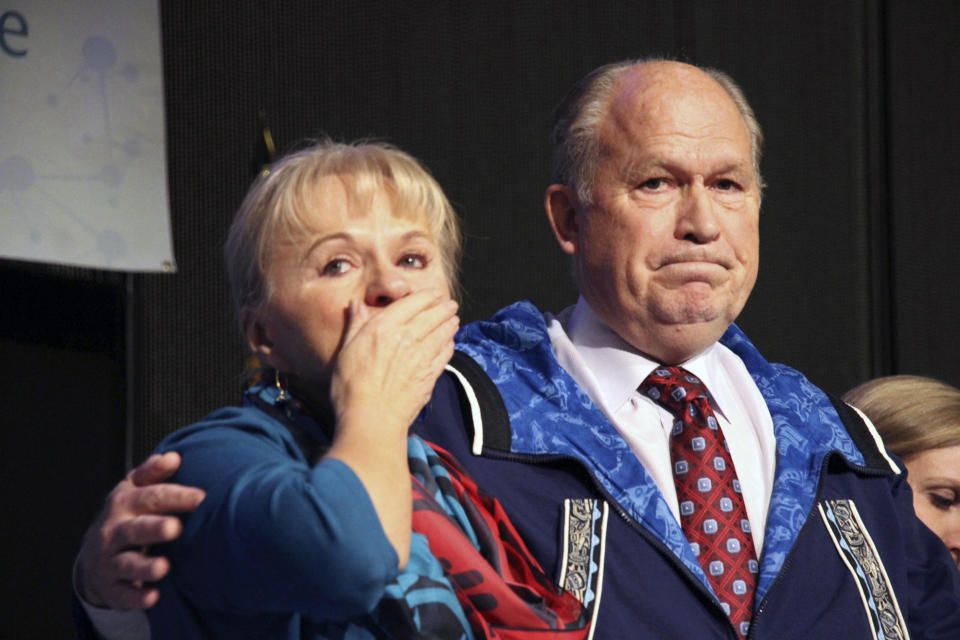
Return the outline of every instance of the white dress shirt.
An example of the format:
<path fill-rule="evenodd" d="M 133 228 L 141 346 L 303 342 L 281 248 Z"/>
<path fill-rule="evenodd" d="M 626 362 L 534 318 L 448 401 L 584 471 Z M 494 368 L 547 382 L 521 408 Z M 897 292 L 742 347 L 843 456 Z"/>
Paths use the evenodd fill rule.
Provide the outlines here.
<path fill-rule="evenodd" d="M 586 392 L 594 403 L 620 433 L 655 482 L 679 522 L 679 507 L 671 468 L 669 437 L 674 419 L 673 414 L 637 391 L 637 387 L 660 364 L 639 353 L 607 326 L 581 297 L 575 306 L 566 309 L 555 317 L 547 314 L 548 333 L 560 364 Z M 760 555 L 776 462 L 776 446 L 771 416 L 756 385 L 741 360 L 723 345 L 716 343 L 704 352 L 683 363 L 683 367 L 701 379 L 709 390 L 717 405 L 717 416 L 740 482 L 756 551 Z"/>

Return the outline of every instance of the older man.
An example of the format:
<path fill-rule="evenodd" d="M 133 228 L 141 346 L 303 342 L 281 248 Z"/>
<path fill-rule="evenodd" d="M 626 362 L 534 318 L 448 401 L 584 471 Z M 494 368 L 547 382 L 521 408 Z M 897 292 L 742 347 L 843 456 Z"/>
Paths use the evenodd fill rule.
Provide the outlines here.
<path fill-rule="evenodd" d="M 761 133 L 747 102 L 726 75 L 671 61 L 624 62 L 598 69 L 581 81 L 561 105 L 555 130 L 555 181 L 544 197 L 548 218 L 562 250 L 571 256 L 581 296 L 576 305 L 553 317 L 524 302 L 504 309 L 490 321 L 466 326 L 459 336 L 458 351 L 415 430 L 452 452 L 486 491 L 498 497 L 541 565 L 593 609 L 595 638 L 853 638 L 960 638 L 960 580 L 943 545 L 912 516 L 911 498 L 899 466 L 887 456 L 869 424 L 842 403 L 833 401 L 794 370 L 766 362 L 733 322 L 747 300 L 757 276 Z M 108 526 L 121 531 L 126 518 L 107 516 Z"/>

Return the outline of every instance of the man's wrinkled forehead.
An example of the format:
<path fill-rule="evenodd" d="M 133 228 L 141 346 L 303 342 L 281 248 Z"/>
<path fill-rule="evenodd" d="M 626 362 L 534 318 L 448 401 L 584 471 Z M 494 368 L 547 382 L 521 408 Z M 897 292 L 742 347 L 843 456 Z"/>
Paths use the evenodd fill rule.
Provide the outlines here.
<path fill-rule="evenodd" d="M 619 80 L 610 99 L 606 117 L 600 131 L 600 156 L 615 155 L 622 161 L 640 161 L 636 155 L 640 147 L 655 146 L 658 138 L 669 139 L 672 135 L 686 138 L 725 139 L 730 140 L 730 157 L 723 161 L 736 164 L 753 162 L 750 156 L 750 134 L 745 120 L 727 91 L 711 77 L 695 67 L 678 63 L 657 63 L 642 64 L 627 71 Z"/>

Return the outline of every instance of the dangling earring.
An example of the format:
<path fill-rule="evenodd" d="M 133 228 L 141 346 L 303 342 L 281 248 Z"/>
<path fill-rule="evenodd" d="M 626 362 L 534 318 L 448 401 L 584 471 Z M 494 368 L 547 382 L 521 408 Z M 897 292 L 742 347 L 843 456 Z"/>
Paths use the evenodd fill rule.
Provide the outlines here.
<path fill-rule="evenodd" d="M 275 385 L 278 391 L 278 394 L 275 400 L 276 404 L 284 403 L 290 400 L 290 397 L 282 385 L 280 379 L 280 375 L 278 370 L 275 370 Z"/>

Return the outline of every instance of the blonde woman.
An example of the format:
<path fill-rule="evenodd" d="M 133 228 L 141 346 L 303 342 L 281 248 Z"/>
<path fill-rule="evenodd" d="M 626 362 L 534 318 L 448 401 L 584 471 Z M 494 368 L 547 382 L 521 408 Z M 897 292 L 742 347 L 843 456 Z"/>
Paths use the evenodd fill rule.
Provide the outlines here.
<path fill-rule="evenodd" d="M 903 459 L 908 471 L 908 481 L 914 493 L 914 506 L 918 517 L 943 540 L 960 567 L 960 390 L 937 380 L 920 376 L 898 375 L 871 380 L 849 391 L 844 397 L 847 402 L 859 408 L 874 422 L 888 449 Z"/>

